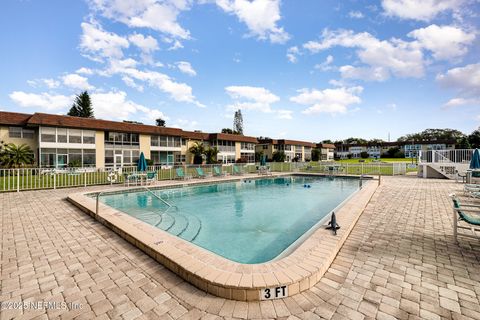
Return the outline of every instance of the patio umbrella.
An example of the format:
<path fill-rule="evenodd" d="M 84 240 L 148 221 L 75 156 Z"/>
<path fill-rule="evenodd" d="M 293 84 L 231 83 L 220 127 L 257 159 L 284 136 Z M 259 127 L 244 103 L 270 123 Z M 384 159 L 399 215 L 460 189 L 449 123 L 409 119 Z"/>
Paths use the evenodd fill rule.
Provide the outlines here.
<path fill-rule="evenodd" d="M 470 169 L 480 169 L 480 153 L 478 149 L 475 149 L 473 153 L 472 158 L 470 164 Z"/>
<path fill-rule="evenodd" d="M 147 170 L 147 163 L 143 152 L 141 152 L 140 157 L 138 161 L 137 168 L 138 171 L 142 171 L 142 172 Z"/>

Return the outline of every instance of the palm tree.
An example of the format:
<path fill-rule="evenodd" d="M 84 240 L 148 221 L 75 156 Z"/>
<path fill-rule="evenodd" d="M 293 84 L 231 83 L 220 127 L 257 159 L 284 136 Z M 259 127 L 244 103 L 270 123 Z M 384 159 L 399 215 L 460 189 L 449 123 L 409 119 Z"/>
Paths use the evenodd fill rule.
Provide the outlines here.
<path fill-rule="evenodd" d="M 94 115 L 91 100 L 89 95 L 87 91 L 85 91 L 78 95 L 77 95 L 73 104 L 67 115 L 71 116 L 87 118 L 94 118 Z"/>
<path fill-rule="evenodd" d="M 17 145 L 10 143 L 5 146 L 2 153 L 1 160 L 3 166 L 10 167 L 19 167 L 30 164 L 33 164 L 34 160 L 34 154 L 32 150 L 29 146 L 25 144 Z"/>
<path fill-rule="evenodd" d="M 203 156 L 205 152 L 205 148 L 203 143 L 195 142 L 195 144 L 189 148 L 189 152 L 193 154 L 194 156 L 194 164 L 202 164 L 203 160 Z"/>
<path fill-rule="evenodd" d="M 216 147 L 212 147 L 214 148 L 209 148 L 204 151 L 204 153 L 206 157 L 206 163 L 208 164 L 212 164 L 217 163 L 217 156 L 219 152 L 218 148 Z"/>

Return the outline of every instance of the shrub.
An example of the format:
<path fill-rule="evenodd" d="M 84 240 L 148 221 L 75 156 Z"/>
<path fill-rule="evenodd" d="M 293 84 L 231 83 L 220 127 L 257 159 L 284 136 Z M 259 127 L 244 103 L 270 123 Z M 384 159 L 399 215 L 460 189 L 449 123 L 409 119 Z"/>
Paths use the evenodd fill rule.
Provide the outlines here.
<path fill-rule="evenodd" d="M 366 159 L 370 157 L 369 156 L 368 152 L 364 151 L 363 150 L 360 154 L 360 155 L 362 159 Z"/>
<path fill-rule="evenodd" d="M 273 153 L 272 157 L 272 161 L 275 162 L 284 162 L 286 158 L 286 156 L 284 152 L 282 151 L 277 151 Z"/>

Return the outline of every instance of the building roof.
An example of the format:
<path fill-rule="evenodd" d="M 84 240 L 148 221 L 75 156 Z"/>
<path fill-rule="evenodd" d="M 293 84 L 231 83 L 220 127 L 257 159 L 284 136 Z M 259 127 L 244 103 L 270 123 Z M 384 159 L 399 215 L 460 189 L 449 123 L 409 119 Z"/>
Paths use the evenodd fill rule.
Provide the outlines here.
<path fill-rule="evenodd" d="M 209 133 L 207 133 L 196 131 L 184 131 L 184 137 L 189 139 L 202 141 L 203 140 L 209 140 Z"/>
<path fill-rule="evenodd" d="M 0 124 L 11 125 L 28 126 L 32 127 L 43 126 L 61 127 L 83 129 L 134 133 L 156 135 L 163 135 L 178 136 L 198 140 L 222 140 L 243 142 L 256 143 L 259 141 L 254 137 L 232 134 L 216 133 L 207 133 L 191 131 L 187 131 L 177 128 L 162 127 L 135 123 L 113 121 L 100 119 L 76 117 L 61 115 L 57 115 L 42 113 L 26 114 L 0 111 Z"/>
<path fill-rule="evenodd" d="M 324 148 L 335 149 L 335 145 L 333 144 L 323 143 L 319 143 L 318 142 L 317 147 L 322 148 Z"/>
<path fill-rule="evenodd" d="M 250 143 L 254 143 L 257 144 L 258 142 L 257 138 L 253 137 L 235 134 L 217 133 L 213 133 L 211 134 L 210 135 L 210 140 L 219 140 L 234 141 Z"/>
<path fill-rule="evenodd" d="M 295 140 L 277 139 L 262 139 L 258 141 L 260 142 L 258 143 L 265 144 L 271 144 L 278 145 L 276 144 L 291 145 L 300 145 L 314 148 L 316 145 L 315 143 L 304 141 Z"/>
<path fill-rule="evenodd" d="M 424 140 L 420 141 L 414 140 L 416 141 L 412 141 L 390 142 L 368 143 L 358 144 L 360 143 L 348 144 L 339 143 L 341 144 L 336 144 L 334 145 L 338 148 L 343 147 L 371 147 L 375 146 L 382 147 L 390 147 L 410 145 L 414 144 L 415 145 L 441 144 L 456 144 L 456 140 Z"/>
<path fill-rule="evenodd" d="M 41 113 L 35 113 L 27 120 L 27 125 L 32 126 L 51 126 L 84 129 L 91 129 L 107 131 L 126 132 L 160 135 L 164 135 L 183 136 L 183 130 L 175 128 L 162 127 L 156 126 L 113 121 L 89 118 L 73 117 L 72 116 L 56 115 Z"/>
<path fill-rule="evenodd" d="M 31 114 L 18 113 L 10 112 L 0 111 L 0 124 L 11 125 L 25 125 L 27 121 L 31 116 Z"/>

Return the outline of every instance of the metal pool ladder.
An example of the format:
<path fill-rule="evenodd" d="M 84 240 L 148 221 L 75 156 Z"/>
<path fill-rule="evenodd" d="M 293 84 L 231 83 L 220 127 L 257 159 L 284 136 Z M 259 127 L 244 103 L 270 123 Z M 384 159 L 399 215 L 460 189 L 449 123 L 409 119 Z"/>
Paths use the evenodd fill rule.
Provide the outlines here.
<path fill-rule="evenodd" d="M 176 206 L 171 205 L 171 204 L 156 194 L 147 187 L 145 185 L 143 188 L 145 189 L 155 197 L 161 201 L 166 205 L 168 206 L 168 209 L 167 210 L 173 207 L 178 209 L 178 207 Z"/>

